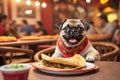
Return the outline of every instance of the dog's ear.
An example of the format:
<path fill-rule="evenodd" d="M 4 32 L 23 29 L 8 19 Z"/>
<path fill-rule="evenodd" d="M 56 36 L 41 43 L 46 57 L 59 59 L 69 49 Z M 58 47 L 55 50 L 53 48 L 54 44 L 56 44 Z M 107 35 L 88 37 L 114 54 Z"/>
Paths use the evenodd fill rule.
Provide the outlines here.
<path fill-rule="evenodd" d="M 61 30 L 62 26 L 67 19 L 66 19 L 62 22 L 60 22 L 56 24 L 55 25 L 57 29 Z"/>
<path fill-rule="evenodd" d="M 86 30 L 89 30 L 90 26 L 89 24 L 81 20 L 80 20 L 84 26 Z"/>
<path fill-rule="evenodd" d="M 55 24 L 55 27 L 60 30 L 61 28 L 61 24 L 63 23 L 58 22 L 60 23 Z"/>

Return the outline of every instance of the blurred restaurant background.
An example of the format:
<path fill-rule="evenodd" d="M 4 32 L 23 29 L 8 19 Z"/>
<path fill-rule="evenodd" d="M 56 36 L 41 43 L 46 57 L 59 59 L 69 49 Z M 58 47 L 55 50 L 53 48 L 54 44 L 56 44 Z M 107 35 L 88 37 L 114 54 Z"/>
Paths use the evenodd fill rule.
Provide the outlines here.
<path fill-rule="evenodd" d="M 52 46 L 56 44 L 56 41 L 59 36 L 59 31 L 55 26 L 55 24 L 63 21 L 66 19 L 81 19 L 86 22 L 91 26 L 87 34 L 87 35 L 91 42 L 100 42 L 111 43 L 120 48 L 120 0 L 0 0 L 0 46 L 13 47 L 19 48 L 21 47 L 24 49 L 31 49 L 34 51 L 34 55 L 38 50 L 41 50 Z M 37 41 L 31 42 L 20 42 L 20 40 L 36 40 L 39 38 L 38 37 L 44 41 L 38 42 Z M 107 20 L 108 21 L 103 21 L 103 23 L 99 23 L 102 22 L 99 18 L 102 18 L 106 18 Z M 120 59 L 120 51 L 117 50 L 116 55 L 119 56 L 119 61 Z M 110 26 L 107 26 L 107 28 L 103 29 L 106 24 L 106 23 L 110 23 Z M 7 52 L 7 50 L 2 51 L 3 49 L 3 47 L 0 51 L 5 53 L 5 51 Z M 13 36 L 9 38 L 3 38 L 6 36 Z M 102 15 L 104 15 L 103 17 L 99 17 Z M 12 52 L 9 50 L 8 48 L 8 51 L 8 52 Z M 48 39 L 48 41 L 45 40 L 44 39 Z M 49 39 L 54 39 L 53 41 Z M 12 41 L 14 42 L 12 43 L 9 42 Z M 23 27 L 23 26 L 27 26 L 28 27 Z M 28 36 L 29 37 L 24 37 L 24 36 Z M 5 57 L 2 59 L 5 60 Z M 18 41 L 14 43 L 15 42 L 13 41 Z M 112 50 L 114 49 L 113 47 Z M 1 27 L 2 25 L 2 29 Z M 44 43 L 45 41 L 45 45 Z M 42 47 L 41 45 L 42 43 Z"/>
<path fill-rule="evenodd" d="M 87 21 L 87 22 L 91 22 L 92 21 L 96 24 L 98 23 L 98 19 L 97 16 L 104 13 L 105 15 L 106 13 L 109 22 L 113 22 L 113 21 L 118 19 L 119 7 L 119 0 L 0 0 L 0 13 L 4 13 L 8 16 L 8 20 L 11 21 L 15 20 L 17 24 L 18 25 L 22 24 L 20 23 L 22 19 L 26 19 L 30 25 L 34 26 L 35 22 L 38 21 L 42 21 L 42 22 L 46 29 L 49 34 L 54 34 L 55 32 L 55 24 L 58 22 L 62 21 L 67 18 L 74 18 L 83 19 Z"/>

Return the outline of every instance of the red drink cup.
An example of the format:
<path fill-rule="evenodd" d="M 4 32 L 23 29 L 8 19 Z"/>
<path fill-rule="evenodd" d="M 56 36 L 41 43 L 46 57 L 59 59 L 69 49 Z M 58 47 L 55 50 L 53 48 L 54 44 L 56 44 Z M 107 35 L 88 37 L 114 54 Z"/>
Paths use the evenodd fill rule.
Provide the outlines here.
<path fill-rule="evenodd" d="M 6 66 L 12 65 L 14 64 L 8 64 L 10 65 L 5 65 L 1 67 L 0 66 L 0 70 L 3 76 L 4 80 L 28 80 L 28 77 L 30 66 L 29 64 L 19 64 L 25 66 L 22 68 L 18 68 L 14 69 L 16 68 L 12 69 L 8 68 L 7 70 Z"/>

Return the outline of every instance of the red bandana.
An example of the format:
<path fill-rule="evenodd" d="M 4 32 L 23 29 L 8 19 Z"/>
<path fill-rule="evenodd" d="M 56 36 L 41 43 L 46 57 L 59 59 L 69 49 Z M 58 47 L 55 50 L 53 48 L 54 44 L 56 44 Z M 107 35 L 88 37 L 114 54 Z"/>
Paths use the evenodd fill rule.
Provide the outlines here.
<path fill-rule="evenodd" d="M 63 43 L 60 38 L 58 39 L 57 43 L 58 47 L 61 52 L 62 55 L 67 58 L 70 57 L 74 56 L 74 54 L 81 54 L 81 52 L 85 49 L 88 44 L 88 38 L 86 37 L 80 45 L 82 46 L 78 46 L 74 48 L 67 48 Z"/>

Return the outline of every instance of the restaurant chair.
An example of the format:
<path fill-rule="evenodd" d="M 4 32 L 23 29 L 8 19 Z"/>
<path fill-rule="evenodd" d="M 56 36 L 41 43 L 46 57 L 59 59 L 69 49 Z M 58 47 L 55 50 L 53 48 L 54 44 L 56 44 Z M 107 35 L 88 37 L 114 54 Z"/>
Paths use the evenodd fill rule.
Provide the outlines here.
<path fill-rule="evenodd" d="M 33 60 L 33 56 L 34 52 L 33 50 L 26 49 L 13 47 L 1 46 L 0 47 L 0 54 L 2 57 L 5 65 L 6 64 L 13 63 L 17 63 L 30 62 Z M 10 53 L 9 57 L 8 55 L 7 57 L 7 53 Z M 22 53 L 24 53 L 24 55 L 19 55 Z M 16 55 L 13 54 L 20 54 L 16 56 Z"/>
<path fill-rule="evenodd" d="M 119 51 L 119 47 L 113 43 L 109 42 L 92 42 L 92 46 L 96 49 L 97 49 L 98 53 L 99 51 L 100 56 L 100 60 L 103 61 L 116 61 L 117 60 L 117 56 Z"/>
<path fill-rule="evenodd" d="M 96 49 L 97 49 L 100 54 L 100 60 L 103 61 L 116 61 L 118 50 L 119 52 L 119 49 L 115 44 L 107 42 L 92 42 L 93 47 Z M 40 61 L 41 59 L 41 54 L 45 54 L 51 56 L 52 54 L 52 52 L 53 54 L 55 50 L 55 46 L 48 48 L 37 52 L 34 56 L 34 60 L 36 61 Z"/>

